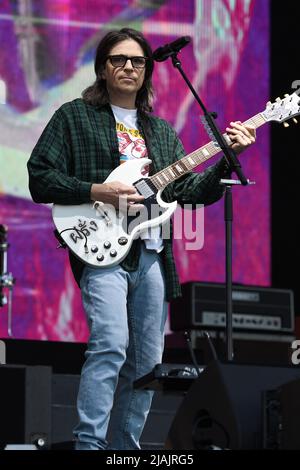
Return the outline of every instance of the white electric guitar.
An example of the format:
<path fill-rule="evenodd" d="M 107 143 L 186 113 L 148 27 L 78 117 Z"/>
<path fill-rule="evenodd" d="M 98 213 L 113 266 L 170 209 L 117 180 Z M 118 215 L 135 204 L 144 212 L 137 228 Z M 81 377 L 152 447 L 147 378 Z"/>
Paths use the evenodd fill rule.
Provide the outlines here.
<path fill-rule="evenodd" d="M 93 267 L 109 267 L 119 264 L 127 255 L 134 239 L 138 237 L 144 230 L 164 224 L 168 221 L 176 209 L 178 202 L 167 203 L 162 200 L 161 194 L 167 185 L 190 171 L 219 152 L 220 148 L 217 143 L 212 141 L 150 177 L 144 177 L 142 171 L 146 165 L 150 164 L 151 160 L 144 158 L 129 161 L 114 169 L 105 182 L 119 181 L 128 185 L 133 185 L 144 198 L 143 202 L 144 208 L 136 212 L 133 204 L 128 213 L 127 208 L 116 210 L 112 205 L 103 204 L 100 200 L 94 203 L 77 205 L 54 205 L 52 215 L 60 239 L 80 260 Z M 257 128 L 269 121 L 283 122 L 288 127 L 287 120 L 300 114 L 300 97 L 294 92 L 291 96 L 286 94 L 284 99 L 277 98 L 274 103 L 268 102 L 265 110 L 243 123 Z M 224 137 L 229 139 L 225 133 Z"/>

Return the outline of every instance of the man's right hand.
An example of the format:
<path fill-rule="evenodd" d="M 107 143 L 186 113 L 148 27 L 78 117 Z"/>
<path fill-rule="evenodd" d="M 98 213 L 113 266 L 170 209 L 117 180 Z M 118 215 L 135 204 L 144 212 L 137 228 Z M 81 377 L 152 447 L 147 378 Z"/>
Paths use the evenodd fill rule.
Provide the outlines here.
<path fill-rule="evenodd" d="M 104 203 L 113 205 L 116 208 L 129 207 L 134 203 L 137 210 L 138 206 L 143 207 L 142 202 L 145 198 L 139 194 L 133 186 L 129 186 L 125 184 L 118 181 L 112 181 L 112 182 L 100 184 L 92 184 L 91 191 L 91 201 L 100 201 Z"/>

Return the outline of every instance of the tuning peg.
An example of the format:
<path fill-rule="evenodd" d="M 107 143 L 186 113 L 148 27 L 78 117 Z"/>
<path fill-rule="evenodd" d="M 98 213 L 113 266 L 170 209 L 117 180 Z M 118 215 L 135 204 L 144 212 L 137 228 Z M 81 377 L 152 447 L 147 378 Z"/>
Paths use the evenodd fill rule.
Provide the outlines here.
<path fill-rule="evenodd" d="M 269 101 L 267 102 L 267 106 L 269 106 L 273 103 L 270 101 Z"/>
<path fill-rule="evenodd" d="M 283 124 L 285 128 L 288 128 L 289 126 L 290 125 L 286 122 L 283 123 Z"/>
<path fill-rule="evenodd" d="M 298 122 L 296 118 L 293 118 L 293 121 L 296 125 Z"/>
<path fill-rule="evenodd" d="M 286 98 L 289 97 L 289 94 L 284 94 L 285 99 Z"/>
<path fill-rule="evenodd" d="M 277 102 L 281 102 L 281 98 L 279 97 L 277 97 L 275 101 Z"/>

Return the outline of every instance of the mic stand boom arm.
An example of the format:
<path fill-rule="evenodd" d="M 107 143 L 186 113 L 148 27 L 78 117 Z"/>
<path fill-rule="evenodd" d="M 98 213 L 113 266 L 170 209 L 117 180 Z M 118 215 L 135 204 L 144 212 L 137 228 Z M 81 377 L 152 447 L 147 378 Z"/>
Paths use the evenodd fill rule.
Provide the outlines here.
<path fill-rule="evenodd" d="M 243 185 L 247 185 L 248 181 L 242 172 L 241 165 L 233 149 L 229 146 L 220 130 L 219 129 L 215 121 L 215 119 L 217 116 L 215 112 L 208 112 L 208 111 L 188 78 L 182 68 L 181 63 L 177 56 L 177 52 L 171 55 L 172 61 L 174 67 L 177 68 L 180 73 L 190 89 L 193 95 L 203 111 L 205 120 L 216 142 L 223 152 L 228 165 L 231 170 L 234 171 Z"/>

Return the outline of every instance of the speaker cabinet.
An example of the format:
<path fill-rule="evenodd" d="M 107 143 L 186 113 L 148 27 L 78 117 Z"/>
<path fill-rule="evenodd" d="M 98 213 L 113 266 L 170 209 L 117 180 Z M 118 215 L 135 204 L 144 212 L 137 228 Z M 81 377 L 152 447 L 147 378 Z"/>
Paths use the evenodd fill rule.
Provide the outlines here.
<path fill-rule="evenodd" d="M 0 442 L 2 447 L 8 444 L 31 444 L 36 442 L 40 438 L 44 439 L 46 447 L 51 444 L 51 379 L 52 371 L 51 367 L 41 366 L 0 365 Z"/>
<path fill-rule="evenodd" d="M 74 438 L 73 433 L 73 429 L 78 422 L 78 418 L 76 404 L 77 396 L 79 387 L 80 375 L 64 374 L 53 374 L 52 381 L 52 401 L 51 405 L 52 427 L 52 443 L 53 445 L 65 442 L 71 442 Z"/>
<path fill-rule="evenodd" d="M 264 435 L 265 439 L 265 446 L 267 449 L 300 450 L 300 436 L 299 432 L 300 424 L 300 403 L 299 399 L 300 393 L 300 379 L 296 379 L 281 386 L 274 390 L 268 390 L 265 394 L 265 431 Z"/>
<path fill-rule="evenodd" d="M 291 367 L 271 367 L 235 364 L 231 363 L 223 364 L 215 361 L 208 365 L 191 387 L 177 412 L 170 429 L 166 443 L 166 449 L 211 449 L 215 448 L 228 449 L 263 449 L 263 391 L 278 387 L 287 382 L 300 378 L 300 369 Z"/>

